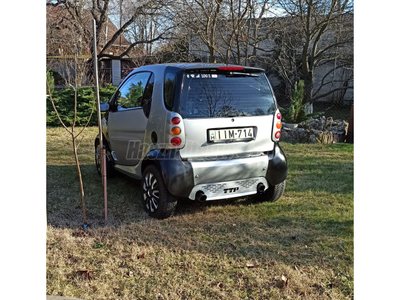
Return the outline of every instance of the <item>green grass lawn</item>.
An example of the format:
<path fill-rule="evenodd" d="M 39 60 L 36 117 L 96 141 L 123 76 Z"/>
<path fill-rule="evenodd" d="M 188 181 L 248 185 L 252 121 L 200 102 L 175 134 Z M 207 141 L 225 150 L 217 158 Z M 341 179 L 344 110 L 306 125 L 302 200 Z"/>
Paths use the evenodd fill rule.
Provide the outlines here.
<path fill-rule="evenodd" d="M 281 144 L 288 159 L 289 171 L 286 190 L 282 198 L 276 203 L 253 203 L 248 199 L 199 203 L 188 200 L 178 204 L 176 216 L 161 221 L 152 219 L 145 214 L 142 207 L 139 183 L 121 174 L 108 180 L 108 224 L 104 225 L 104 208 L 103 189 L 94 164 L 94 139 L 98 132 L 96 128 L 88 128 L 84 133 L 79 145 L 79 151 L 85 191 L 87 221 L 91 228 L 82 231 L 83 217 L 78 178 L 68 134 L 61 128 L 48 128 L 47 136 L 47 294 L 87 299 L 353 299 L 353 144 Z"/>

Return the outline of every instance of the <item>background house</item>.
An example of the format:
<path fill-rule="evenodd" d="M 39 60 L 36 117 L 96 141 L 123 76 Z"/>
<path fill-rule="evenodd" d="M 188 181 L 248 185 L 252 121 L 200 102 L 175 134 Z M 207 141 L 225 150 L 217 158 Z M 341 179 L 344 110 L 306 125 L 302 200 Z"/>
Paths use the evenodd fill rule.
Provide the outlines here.
<path fill-rule="evenodd" d="M 290 92 L 295 82 L 302 79 L 301 63 L 304 40 L 299 28 L 300 24 L 299 17 L 275 17 L 273 18 L 264 18 L 260 20 L 247 20 L 240 30 L 240 35 L 230 38 L 232 28 L 221 22 L 217 26 L 215 41 L 215 54 L 217 62 L 255 66 L 264 68 L 273 86 L 280 104 L 286 105 L 290 100 Z M 314 79 L 313 86 L 313 102 L 336 102 L 342 105 L 348 105 L 352 103 L 354 98 L 353 91 L 353 14 L 348 14 L 340 17 L 322 36 L 318 44 L 319 48 L 324 49 L 318 57 L 320 61 L 313 74 Z M 189 36 L 188 43 L 189 54 L 195 61 L 210 62 L 210 53 L 208 47 L 196 32 L 188 32 Z M 313 48 L 313 42 L 309 47 Z"/>
<path fill-rule="evenodd" d="M 46 38 L 46 46 L 47 68 L 51 69 L 63 77 L 67 77 L 74 76 L 75 72 L 74 63 L 74 56 L 76 53 L 80 65 L 87 64 L 91 59 L 91 54 L 93 30 L 92 25 L 93 16 L 89 10 L 82 10 L 79 22 L 73 19 L 71 15 L 64 6 L 46 6 L 47 19 Z M 100 80 L 118 85 L 122 79 L 135 67 L 129 59 L 115 59 L 106 57 L 99 60 L 99 74 Z M 102 50 L 106 43 L 118 30 L 109 18 L 99 35 L 98 46 L 98 52 Z M 108 50 L 109 56 L 117 56 L 128 48 L 131 43 L 121 34 L 114 43 Z M 87 85 L 87 77 L 83 76 L 80 85 Z M 58 87 L 63 87 L 63 80 L 60 79 L 57 83 Z"/>

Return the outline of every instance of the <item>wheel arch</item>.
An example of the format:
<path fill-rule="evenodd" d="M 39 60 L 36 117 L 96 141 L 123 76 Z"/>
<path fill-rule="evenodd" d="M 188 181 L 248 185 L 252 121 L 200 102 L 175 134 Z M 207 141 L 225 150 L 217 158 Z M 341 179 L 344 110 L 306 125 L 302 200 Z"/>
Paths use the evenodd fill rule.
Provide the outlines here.
<path fill-rule="evenodd" d="M 141 169 L 142 175 L 147 166 L 154 164 L 160 172 L 168 190 L 174 197 L 188 197 L 192 188 L 194 185 L 193 173 L 191 164 L 188 162 L 183 162 L 180 157 L 179 150 L 161 149 L 153 149 L 143 159 Z"/>
<path fill-rule="evenodd" d="M 109 144 L 107 140 L 104 135 L 103 133 L 103 144 L 110 149 L 111 149 L 109 146 Z M 94 143 L 96 147 L 96 143 L 99 142 L 100 138 L 100 135 L 98 134 L 95 139 L 95 142 Z"/>
<path fill-rule="evenodd" d="M 268 184 L 274 186 L 286 180 L 288 173 L 288 169 L 286 157 L 284 153 L 281 148 L 280 148 L 278 143 L 275 143 L 273 156 L 272 157 L 269 161 L 266 177 Z"/>

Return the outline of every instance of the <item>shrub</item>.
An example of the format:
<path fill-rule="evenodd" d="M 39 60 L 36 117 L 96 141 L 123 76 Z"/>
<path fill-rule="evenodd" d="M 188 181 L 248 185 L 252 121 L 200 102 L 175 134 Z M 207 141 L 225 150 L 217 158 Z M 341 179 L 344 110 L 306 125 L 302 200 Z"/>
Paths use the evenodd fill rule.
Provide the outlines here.
<path fill-rule="evenodd" d="M 46 82 L 47 80 L 46 87 L 46 94 L 49 93 L 49 89 L 52 94 L 54 90 L 54 78 L 52 70 L 48 69 L 46 72 Z"/>
<path fill-rule="evenodd" d="M 304 87 L 304 81 L 300 80 L 301 81 L 296 82 L 291 94 L 291 102 L 290 107 L 288 113 L 286 122 L 293 123 L 299 123 L 306 120 L 306 115 L 303 103 Z"/>
<path fill-rule="evenodd" d="M 78 87 L 77 102 L 77 111 L 76 126 L 84 126 L 88 121 L 93 107 L 94 110 L 88 126 L 96 126 L 98 123 L 96 109 L 94 88 L 86 87 Z M 74 90 L 70 88 L 69 88 L 58 91 L 53 91 L 52 95 L 54 103 L 61 118 L 66 126 L 71 126 L 74 119 Z M 47 126 L 61 126 L 51 103 L 50 99 L 47 99 L 46 110 L 46 122 Z M 108 101 L 117 88 L 111 85 L 108 85 L 104 88 L 99 88 L 100 102 Z"/>

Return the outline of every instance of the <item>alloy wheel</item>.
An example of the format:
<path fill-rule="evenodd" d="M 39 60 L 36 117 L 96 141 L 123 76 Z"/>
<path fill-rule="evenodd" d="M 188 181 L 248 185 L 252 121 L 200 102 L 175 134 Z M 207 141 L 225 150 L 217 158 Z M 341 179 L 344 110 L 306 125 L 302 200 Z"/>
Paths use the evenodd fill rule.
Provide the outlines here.
<path fill-rule="evenodd" d="M 146 209 L 150 212 L 154 213 L 157 209 L 159 205 L 159 202 L 160 194 L 158 182 L 156 178 L 153 173 L 149 172 L 145 175 L 142 188 L 143 190 L 143 195 Z"/>

